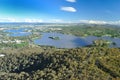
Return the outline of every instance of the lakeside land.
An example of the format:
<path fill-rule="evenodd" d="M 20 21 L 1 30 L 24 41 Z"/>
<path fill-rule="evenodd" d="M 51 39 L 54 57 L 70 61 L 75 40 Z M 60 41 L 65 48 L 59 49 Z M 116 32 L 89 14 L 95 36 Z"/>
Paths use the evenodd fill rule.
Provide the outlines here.
<path fill-rule="evenodd" d="M 15 48 L 16 46 L 16 48 L 23 47 L 31 45 L 34 45 L 34 40 L 38 38 L 41 38 L 42 34 L 42 33 L 49 32 L 53 32 L 65 34 L 72 35 L 80 37 L 84 37 L 82 38 L 89 36 L 102 37 L 106 36 L 104 37 L 110 37 L 114 39 L 115 38 L 120 38 L 120 28 L 119 26 L 111 25 L 103 25 L 81 24 L 43 24 L 45 25 L 37 24 L 27 24 L 23 23 L 25 24 L 19 23 L 14 24 L 16 23 L 12 24 L 1 24 L 0 27 L 0 48 L 4 48 L 11 47 Z M 101 44 L 102 48 L 104 46 L 109 46 L 111 44 L 116 45 L 116 43 L 114 42 L 109 41 L 111 40 L 107 40 L 99 39 L 101 40 L 97 40 L 93 41 L 93 45 L 87 45 L 90 46 L 95 46 L 97 43 L 97 46 L 100 46 Z M 48 37 L 54 40 L 60 40 L 59 36 L 56 36 L 52 35 L 54 36 L 50 36 Z M 100 45 L 98 45 L 99 43 Z"/>
<path fill-rule="evenodd" d="M 87 46 L 75 48 L 66 49 L 68 48 L 57 48 L 53 46 L 46 46 L 34 44 L 33 40 L 42 37 L 41 33 L 46 32 L 53 32 L 65 34 L 74 35 L 79 37 L 94 36 L 100 37 L 104 36 L 108 36 L 112 38 L 120 38 L 120 26 L 112 25 L 104 25 L 84 24 L 43 24 L 45 25 L 37 24 L 0 24 L 0 75 L 0 79 L 3 80 L 7 80 L 11 79 L 13 80 L 17 79 L 22 80 L 37 80 L 41 79 L 42 80 L 119 80 L 120 78 L 120 47 L 112 48 L 109 47 L 110 43 L 116 45 L 116 43 L 109 41 L 100 39 L 98 40 L 93 41 L 93 44 Z M 23 36 L 12 36 L 9 35 L 14 33 L 6 31 L 7 30 L 18 30 L 20 29 L 23 28 L 21 32 L 23 32 L 22 34 L 25 32 L 30 34 Z M 51 38 L 56 41 L 56 38 L 58 42 L 60 38 L 57 36 L 48 36 Z M 16 32 L 20 34 L 22 33 Z"/>

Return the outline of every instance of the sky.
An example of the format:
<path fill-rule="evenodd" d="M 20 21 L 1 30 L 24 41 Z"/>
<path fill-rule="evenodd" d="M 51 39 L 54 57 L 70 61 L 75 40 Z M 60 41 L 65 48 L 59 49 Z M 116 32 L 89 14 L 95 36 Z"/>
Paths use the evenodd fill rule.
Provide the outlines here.
<path fill-rule="evenodd" d="M 96 23 L 108 23 L 106 22 L 120 23 L 120 0 L 0 0 L 0 22 L 62 22 L 60 23 L 65 22 L 79 22 Z"/>

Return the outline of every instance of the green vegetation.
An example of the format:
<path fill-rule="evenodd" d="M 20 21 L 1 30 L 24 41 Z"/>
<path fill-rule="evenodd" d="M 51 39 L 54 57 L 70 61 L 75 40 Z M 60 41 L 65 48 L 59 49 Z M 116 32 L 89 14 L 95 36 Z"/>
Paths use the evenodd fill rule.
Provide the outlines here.
<path fill-rule="evenodd" d="M 86 48 L 68 49 L 59 49 L 48 47 L 25 47 L 27 48 L 16 49 L 12 49 L 2 50 L 0 53 L 1 53 L 5 55 L 4 57 L 0 57 L 0 79 L 2 80 L 6 80 L 10 79 L 15 80 L 13 79 L 26 80 L 69 80 L 113 80 L 111 79 L 115 80 L 120 79 L 120 49 L 114 48 L 93 48 Z"/>
<path fill-rule="evenodd" d="M 120 28 L 118 27 L 114 27 L 110 25 L 109 26 L 107 25 L 89 25 L 85 24 L 87 25 L 80 25 L 72 26 L 62 27 L 62 30 L 60 31 L 56 31 L 59 32 L 66 34 L 70 34 L 78 36 L 91 36 L 89 35 L 93 36 L 97 36 L 99 37 L 103 36 L 118 37 L 120 38 Z"/>
<path fill-rule="evenodd" d="M 0 48 L 21 48 L 29 45 L 29 43 L 27 42 L 21 42 L 20 44 L 14 43 L 0 43 Z"/>
<path fill-rule="evenodd" d="M 105 40 L 100 40 L 102 39 L 93 41 L 93 46 L 98 47 L 109 47 L 110 44 L 112 44 L 112 42 Z"/>

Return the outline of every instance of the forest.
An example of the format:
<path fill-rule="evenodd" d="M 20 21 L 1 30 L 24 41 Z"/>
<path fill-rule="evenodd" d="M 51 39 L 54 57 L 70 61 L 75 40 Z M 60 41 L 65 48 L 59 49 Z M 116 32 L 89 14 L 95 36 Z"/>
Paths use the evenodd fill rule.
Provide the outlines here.
<path fill-rule="evenodd" d="M 1 56 L 0 59 L 0 80 L 119 80 L 120 78 L 120 49 L 118 48 L 113 48 L 95 47 L 88 47 L 72 49 L 61 49 L 52 47 L 48 47 L 42 46 L 43 47 L 38 46 L 32 47 L 34 46 L 30 46 L 28 47 L 20 48 L 16 49 L 14 48 L 10 48 L 6 50 L 0 50 L 0 54 L 4 54 L 4 56 Z"/>

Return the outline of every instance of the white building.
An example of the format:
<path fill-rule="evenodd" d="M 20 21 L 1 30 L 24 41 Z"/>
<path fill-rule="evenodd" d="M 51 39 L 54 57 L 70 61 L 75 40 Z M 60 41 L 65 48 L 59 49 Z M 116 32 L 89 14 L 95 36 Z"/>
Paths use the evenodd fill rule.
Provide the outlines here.
<path fill-rule="evenodd" d="M 5 55 L 4 54 L 0 54 L 0 57 L 4 57 Z"/>

